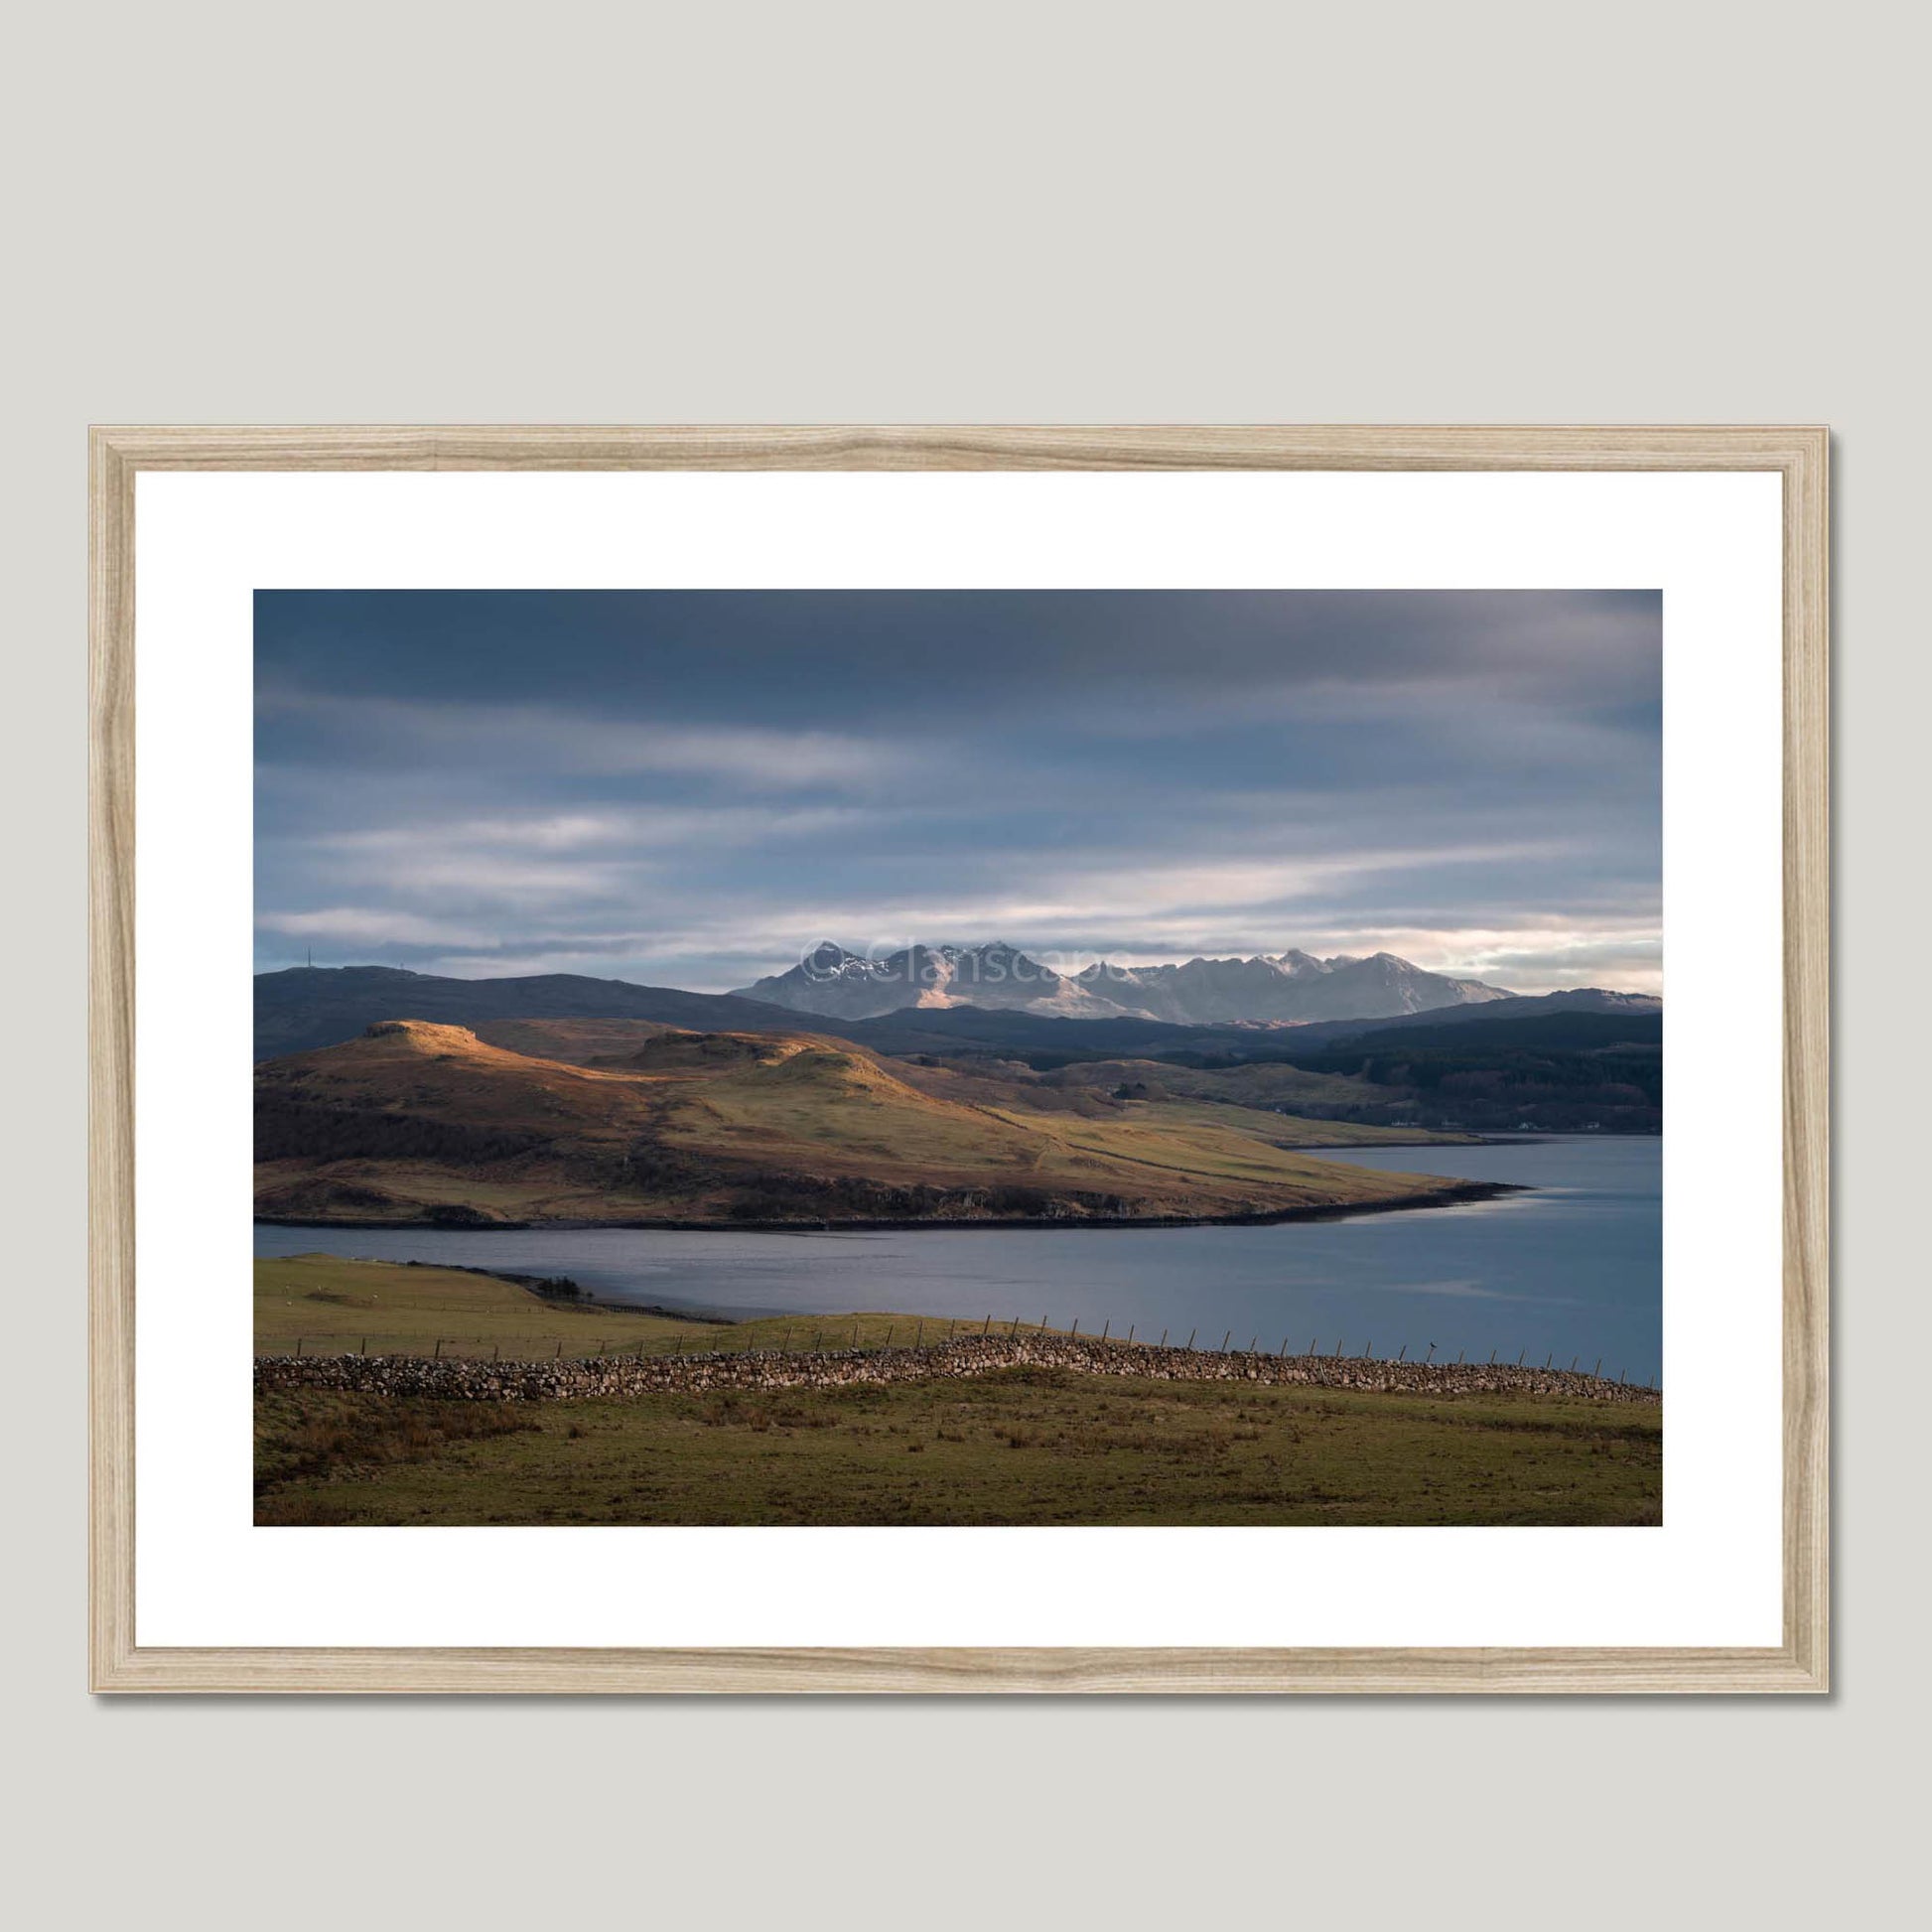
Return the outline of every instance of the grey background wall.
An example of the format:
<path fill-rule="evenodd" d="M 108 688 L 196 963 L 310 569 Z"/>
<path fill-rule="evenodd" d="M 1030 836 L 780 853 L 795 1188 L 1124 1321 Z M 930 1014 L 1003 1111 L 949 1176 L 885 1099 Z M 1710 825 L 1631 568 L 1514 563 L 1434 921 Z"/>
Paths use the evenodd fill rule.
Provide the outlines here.
<path fill-rule="evenodd" d="M 1927 1340 L 1913 1155 L 1922 1144 L 1924 576 L 1923 17 L 1877 5 L 1022 6 L 230 6 L 40 8 L 10 29 L 5 496 L 8 1078 L 9 1351 L 36 1364 L 7 1407 L 10 1686 L 37 1924 L 194 1914 L 203 1924 L 511 1923 L 613 1912 L 690 1922 L 1174 1922 L 1346 1909 L 1351 1920 L 1787 1923 L 1825 1911 L 1874 1919 L 1901 1872 L 1908 1743 L 1921 1706 L 1922 1442 L 1913 1395 Z M 82 1687 L 83 429 L 88 421 L 1830 421 L 1839 433 L 1839 1692 L 1829 1703 L 1432 1705 L 90 1704 Z"/>

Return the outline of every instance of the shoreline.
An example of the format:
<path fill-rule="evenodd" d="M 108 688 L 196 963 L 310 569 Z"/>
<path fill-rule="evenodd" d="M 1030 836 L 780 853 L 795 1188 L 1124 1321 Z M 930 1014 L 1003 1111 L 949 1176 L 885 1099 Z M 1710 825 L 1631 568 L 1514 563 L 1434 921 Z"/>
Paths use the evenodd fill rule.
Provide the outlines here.
<path fill-rule="evenodd" d="M 556 1279 L 449 1261 L 430 1263 L 411 1258 L 386 1265 L 409 1268 L 424 1267 L 442 1271 L 474 1275 L 521 1289 L 540 1302 L 573 1312 L 601 1314 L 613 1311 L 708 1325 L 735 1325 L 743 1316 L 706 1308 L 685 1309 L 655 1304 L 600 1301 L 593 1292 L 579 1288 L 570 1298 L 545 1293 L 545 1285 Z"/>
<path fill-rule="evenodd" d="M 253 1216 L 253 1225 L 264 1226 L 464 1235 L 527 1231 L 553 1232 L 633 1231 L 737 1233 L 794 1233 L 995 1230 L 1135 1230 L 1269 1225 L 1345 1219 L 1368 1214 L 1424 1210 L 1474 1203 L 1536 1190 L 1523 1182 L 1460 1180 L 1416 1195 L 1377 1201 L 1300 1206 L 1258 1213 L 1209 1216 L 908 1218 L 859 1217 L 817 1220 L 619 1219 L 560 1217 L 457 1223 L 365 1217 Z"/>

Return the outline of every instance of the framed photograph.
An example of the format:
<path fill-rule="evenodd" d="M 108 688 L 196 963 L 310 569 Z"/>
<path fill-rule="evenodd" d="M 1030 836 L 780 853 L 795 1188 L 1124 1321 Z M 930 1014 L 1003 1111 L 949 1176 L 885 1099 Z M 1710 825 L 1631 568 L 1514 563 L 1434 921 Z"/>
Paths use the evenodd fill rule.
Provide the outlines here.
<path fill-rule="evenodd" d="M 1827 1688 L 1827 433 L 1820 428 L 97 428 L 92 442 L 92 1686 L 112 1692 L 1821 1692 Z"/>

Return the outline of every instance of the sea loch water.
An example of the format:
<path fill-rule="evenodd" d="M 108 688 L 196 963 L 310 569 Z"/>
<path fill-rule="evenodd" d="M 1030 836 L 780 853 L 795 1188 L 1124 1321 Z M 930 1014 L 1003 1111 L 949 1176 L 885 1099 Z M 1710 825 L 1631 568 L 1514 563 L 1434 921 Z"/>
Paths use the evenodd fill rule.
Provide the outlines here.
<path fill-rule="evenodd" d="M 1163 1332 L 1217 1348 L 1230 1330 L 1233 1346 L 1419 1355 L 1556 1359 L 1641 1380 L 1661 1370 L 1661 1140 L 1590 1136 L 1472 1147 L 1405 1148 L 1337 1156 L 1375 1168 L 1524 1183 L 1535 1191 L 1487 1202 L 1320 1222 L 1170 1229 L 946 1229 L 795 1234 L 612 1230 L 492 1232 L 256 1227 L 257 1255 L 323 1252 L 572 1276 L 602 1301 L 629 1301 L 743 1313 L 900 1310 L 916 1315 L 1037 1320 L 1158 1340 Z"/>

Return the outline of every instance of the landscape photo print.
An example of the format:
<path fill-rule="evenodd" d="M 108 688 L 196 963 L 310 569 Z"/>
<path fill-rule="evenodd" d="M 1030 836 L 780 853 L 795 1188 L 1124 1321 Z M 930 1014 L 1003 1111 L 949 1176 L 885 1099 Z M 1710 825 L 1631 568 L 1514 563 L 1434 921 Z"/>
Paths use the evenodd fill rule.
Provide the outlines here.
<path fill-rule="evenodd" d="M 1646 1526 L 1662 1523 L 1662 597 L 1652 590 L 258 591 L 255 598 L 254 1521 L 259 1525 Z"/>

